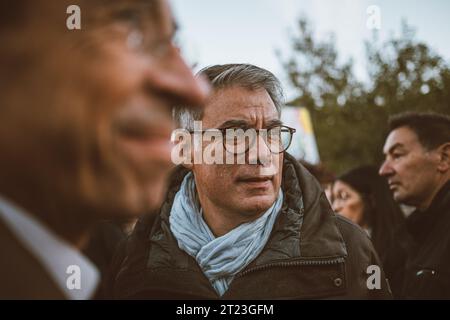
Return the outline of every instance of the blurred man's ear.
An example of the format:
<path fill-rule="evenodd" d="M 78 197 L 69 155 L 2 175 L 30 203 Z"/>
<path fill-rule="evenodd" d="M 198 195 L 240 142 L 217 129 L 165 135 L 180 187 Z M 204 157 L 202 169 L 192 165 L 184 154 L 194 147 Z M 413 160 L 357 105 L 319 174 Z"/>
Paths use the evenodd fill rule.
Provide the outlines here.
<path fill-rule="evenodd" d="M 439 171 L 444 173 L 449 171 L 450 169 L 450 142 L 448 142 L 438 147 L 439 158 L 438 169 Z"/>

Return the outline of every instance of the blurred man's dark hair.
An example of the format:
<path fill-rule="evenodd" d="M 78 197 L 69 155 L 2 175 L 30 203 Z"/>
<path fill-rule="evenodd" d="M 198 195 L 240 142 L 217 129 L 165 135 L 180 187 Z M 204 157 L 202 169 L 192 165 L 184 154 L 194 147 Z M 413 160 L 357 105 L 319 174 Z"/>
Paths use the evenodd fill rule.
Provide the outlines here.
<path fill-rule="evenodd" d="M 24 17 L 26 12 L 27 3 L 31 1 L 27 0 L 4 0 L 0 2 L 0 32 L 5 30 L 5 28 L 10 28 L 23 22 Z"/>

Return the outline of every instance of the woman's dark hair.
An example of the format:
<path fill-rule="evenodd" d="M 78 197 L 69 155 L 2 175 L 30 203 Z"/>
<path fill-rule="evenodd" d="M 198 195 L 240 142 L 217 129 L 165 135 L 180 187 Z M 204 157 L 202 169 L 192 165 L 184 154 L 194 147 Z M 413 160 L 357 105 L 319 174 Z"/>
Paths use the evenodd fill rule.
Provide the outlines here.
<path fill-rule="evenodd" d="M 300 160 L 299 162 L 317 179 L 322 186 L 325 185 L 332 184 L 335 179 L 336 178 L 333 172 L 328 169 L 325 165 L 321 164 L 313 164 L 308 162 L 304 160 Z"/>
<path fill-rule="evenodd" d="M 370 229 L 372 242 L 382 261 L 393 238 L 395 232 L 404 221 L 404 216 L 399 206 L 394 200 L 385 179 L 378 175 L 378 169 L 374 166 L 362 166 L 351 170 L 336 179 L 349 185 L 361 195 L 364 207 L 361 225 L 367 225 Z"/>

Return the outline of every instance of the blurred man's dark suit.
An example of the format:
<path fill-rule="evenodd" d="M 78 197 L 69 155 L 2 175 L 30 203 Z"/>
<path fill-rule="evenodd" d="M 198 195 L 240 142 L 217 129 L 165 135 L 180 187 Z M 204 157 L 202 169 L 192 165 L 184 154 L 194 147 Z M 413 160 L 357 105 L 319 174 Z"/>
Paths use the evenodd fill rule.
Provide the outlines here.
<path fill-rule="evenodd" d="M 82 300 L 91 298 L 95 292 L 100 276 L 95 266 L 72 245 L 52 230 L 43 222 L 16 204 L 0 196 L 0 299 L 69 299 Z"/>
<path fill-rule="evenodd" d="M 30 252 L 23 246 L 10 229 L 6 225 L 0 218 L 0 251 L 2 256 L 0 260 L 0 299 L 65 299 L 64 294 L 50 277 L 48 273 Z"/>

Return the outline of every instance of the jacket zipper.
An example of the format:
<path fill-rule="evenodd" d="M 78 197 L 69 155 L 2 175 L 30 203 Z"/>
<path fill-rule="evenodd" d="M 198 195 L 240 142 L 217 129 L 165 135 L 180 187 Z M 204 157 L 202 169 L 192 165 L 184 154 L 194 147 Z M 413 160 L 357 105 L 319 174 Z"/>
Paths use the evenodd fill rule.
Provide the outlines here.
<path fill-rule="evenodd" d="M 281 262 L 271 263 L 260 266 L 254 267 L 239 273 L 234 277 L 239 278 L 248 274 L 252 272 L 259 271 L 274 267 L 284 267 L 307 266 L 315 266 L 328 265 L 337 264 L 345 262 L 345 257 L 338 257 L 338 258 L 323 260 L 303 260 L 287 262 Z"/>

